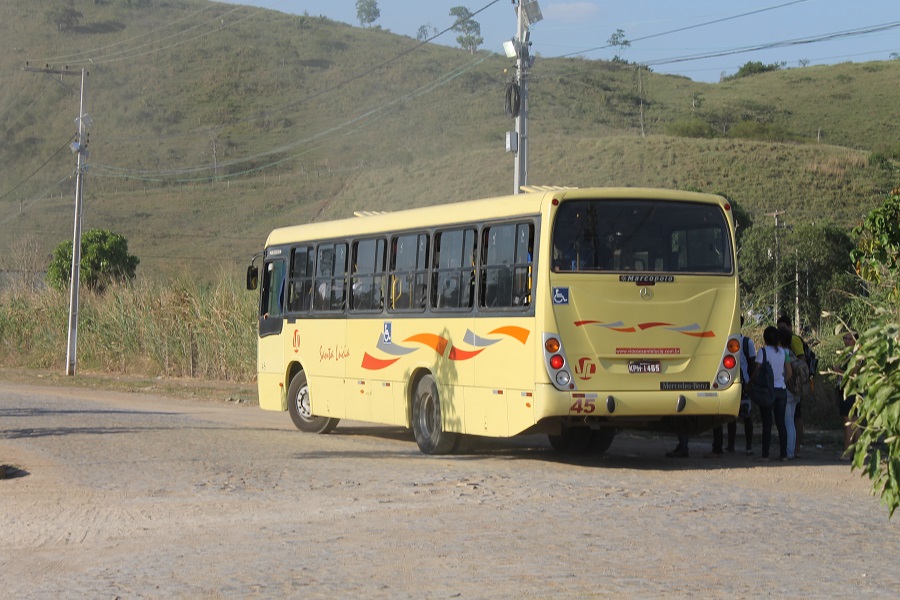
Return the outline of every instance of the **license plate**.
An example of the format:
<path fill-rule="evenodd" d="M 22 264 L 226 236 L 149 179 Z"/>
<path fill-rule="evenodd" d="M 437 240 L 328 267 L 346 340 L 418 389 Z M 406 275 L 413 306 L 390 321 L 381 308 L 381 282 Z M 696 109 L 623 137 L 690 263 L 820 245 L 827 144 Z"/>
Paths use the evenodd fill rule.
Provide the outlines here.
<path fill-rule="evenodd" d="M 661 366 L 659 361 L 630 361 L 628 364 L 629 373 L 661 373 Z"/>

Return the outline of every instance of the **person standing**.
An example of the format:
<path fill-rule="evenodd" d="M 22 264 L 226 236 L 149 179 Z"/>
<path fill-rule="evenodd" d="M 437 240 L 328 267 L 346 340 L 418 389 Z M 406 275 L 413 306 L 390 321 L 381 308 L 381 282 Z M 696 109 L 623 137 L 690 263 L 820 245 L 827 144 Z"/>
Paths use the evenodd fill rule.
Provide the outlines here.
<path fill-rule="evenodd" d="M 800 400 L 800 396 L 793 394 L 789 386 L 786 385 L 786 401 L 784 419 L 784 428 L 786 432 L 786 456 L 787 460 L 792 460 L 796 458 L 797 431 L 795 425 L 794 414 Z M 778 330 L 780 344 L 785 353 L 785 359 L 788 366 L 794 358 L 791 341 L 792 333 L 780 327 Z"/>
<path fill-rule="evenodd" d="M 750 457 L 753 453 L 752 445 L 753 435 L 753 424 L 750 395 L 750 374 L 753 369 L 756 350 L 753 340 L 743 334 L 739 334 L 741 346 L 740 361 L 742 392 L 741 402 L 737 420 L 727 422 L 728 442 L 724 449 L 727 453 L 734 453 L 738 420 L 742 421 L 744 426 L 745 446 L 745 454 Z M 704 455 L 705 458 L 714 458 L 721 457 L 723 453 L 723 431 L 722 426 L 718 425 L 713 430 L 713 438 L 712 451 Z M 744 324 L 744 318 L 742 314 L 741 319 L 741 328 Z"/>
<path fill-rule="evenodd" d="M 751 376 L 752 381 L 761 376 L 764 369 L 764 363 L 768 363 L 772 370 L 774 382 L 774 403 L 770 406 L 759 406 L 763 429 L 762 434 L 762 452 L 759 460 L 768 462 L 770 449 L 773 417 L 773 411 L 776 425 L 779 433 L 780 459 L 785 460 L 787 455 L 787 440 L 784 425 L 784 416 L 787 399 L 786 394 L 785 377 L 790 378 L 792 374 L 790 364 L 785 362 L 785 353 L 779 345 L 779 335 L 776 327 L 770 326 L 764 330 L 763 338 L 765 346 L 757 351 L 756 366 Z"/>
<path fill-rule="evenodd" d="M 807 362 L 808 357 L 805 354 L 804 343 L 800 336 L 793 333 L 792 324 L 790 318 L 785 315 L 781 315 L 778 319 L 776 324 L 779 330 L 785 330 L 791 334 L 790 348 L 793 353 L 794 357 Z M 802 407 L 800 402 L 800 398 L 797 398 L 794 414 L 794 426 L 796 433 L 796 447 L 798 448 L 802 445 L 803 429 Z M 813 374 L 811 370 L 810 375 Z"/>
<path fill-rule="evenodd" d="M 839 413 L 842 418 L 844 438 L 844 451 L 841 457 L 844 460 L 852 460 L 852 455 L 847 452 L 858 438 L 859 434 L 854 407 L 857 398 L 856 394 L 844 397 L 842 384 L 844 375 L 857 369 L 859 365 L 853 364 L 854 351 L 851 350 L 840 366 L 833 367 L 835 372 L 839 373 L 838 390 L 840 394 L 838 403 Z M 854 331 L 848 331 L 843 334 L 842 338 L 845 348 L 853 348 L 858 340 Z"/>

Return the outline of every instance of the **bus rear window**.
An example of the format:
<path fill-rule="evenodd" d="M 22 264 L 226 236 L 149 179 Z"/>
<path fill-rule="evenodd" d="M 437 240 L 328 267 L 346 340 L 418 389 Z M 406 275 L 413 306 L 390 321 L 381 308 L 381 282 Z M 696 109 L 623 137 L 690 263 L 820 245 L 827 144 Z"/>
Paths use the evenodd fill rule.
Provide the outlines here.
<path fill-rule="evenodd" d="M 612 272 L 694 273 L 729 274 L 733 272 L 733 254 L 726 217 L 719 206 L 697 203 L 650 200 L 580 200 L 564 203 L 558 210 L 553 227 L 553 270 L 557 272 L 589 271 Z"/>

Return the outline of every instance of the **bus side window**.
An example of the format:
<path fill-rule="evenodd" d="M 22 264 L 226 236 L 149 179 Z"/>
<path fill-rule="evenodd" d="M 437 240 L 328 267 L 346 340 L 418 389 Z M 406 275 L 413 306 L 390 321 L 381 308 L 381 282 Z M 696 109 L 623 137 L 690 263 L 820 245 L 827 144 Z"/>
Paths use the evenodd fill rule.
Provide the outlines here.
<path fill-rule="evenodd" d="M 383 308 L 384 294 L 384 274 L 385 242 L 384 238 L 375 240 L 363 240 L 355 243 L 353 247 L 353 258 L 354 270 L 351 280 L 351 311 L 379 311 Z"/>
<path fill-rule="evenodd" d="M 427 299 L 428 236 L 424 234 L 409 234 L 394 237 L 391 241 L 390 268 L 390 298 L 389 306 L 391 310 L 419 310 L 424 309 Z"/>
<path fill-rule="evenodd" d="M 482 254 L 482 271 L 481 275 L 482 289 L 481 306 L 485 308 L 506 308 L 527 306 L 530 302 L 530 264 L 533 245 L 533 228 L 531 224 L 496 225 L 484 230 Z"/>
<path fill-rule="evenodd" d="M 314 310 L 322 312 L 339 312 L 344 309 L 346 294 L 347 244 L 343 243 L 319 245 L 317 253 L 315 287 L 313 306 Z"/>
<path fill-rule="evenodd" d="M 288 288 L 288 300 L 287 311 L 293 313 L 308 313 L 312 304 L 312 289 L 314 258 L 313 248 L 309 247 L 299 247 L 292 250 L 290 277 Z"/>

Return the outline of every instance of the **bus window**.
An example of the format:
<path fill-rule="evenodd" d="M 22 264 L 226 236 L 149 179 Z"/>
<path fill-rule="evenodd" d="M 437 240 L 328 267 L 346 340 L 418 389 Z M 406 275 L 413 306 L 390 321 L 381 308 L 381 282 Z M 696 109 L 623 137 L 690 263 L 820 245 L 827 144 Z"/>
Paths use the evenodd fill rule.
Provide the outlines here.
<path fill-rule="evenodd" d="M 294 248 L 291 255 L 291 262 L 290 277 L 288 289 L 288 298 L 287 313 L 308 313 L 311 308 L 314 270 L 314 252 L 311 246 Z"/>
<path fill-rule="evenodd" d="M 314 297 L 313 307 L 315 311 L 324 312 L 341 312 L 344 307 L 346 291 L 345 286 L 345 278 L 347 266 L 347 245 L 343 243 L 323 244 L 318 247 L 317 255 Z"/>
<path fill-rule="evenodd" d="M 375 240 L 363 240 L 355 243 L 353 249 L 353 260 L 354 270 L 351 279 L 351 311 L 381 311 L 383 307 L 385 250 L 386 244 L 384 238 Z"/>
<path fill-rule="evenodd" d="M 428 236 L 424 234 L 411 234 L 394 237 L 391 244 L 390 303 L 391 310 L 420 310 L 424 309 L 427 297 L 426 286 L 427 282 L 426 273 L 428 254 Z"/>
<path fill-rule="evenodd" d="M 440 232 L 435 234 L 434 258 L 432 281 L 431 304 L 433 308 L 445 310 L 467 310 L 473 307 L 475 274 L 474 269 L 476 232 L 472 229 Z"/>
<path fill-rule="evenodd" d="M 483 236 L 481 281 L 482 287 L 480 305 L 484 308 L 499 308 L 522 307 L 530 303 L 531 294 L 529 269 L 533 246 L 533 226 L 529 224 L 511 224 L 485 228 Z"/>
<path fill-rule="evenodd" d="M 553 270 L 557 272 L 573 271 L 650 272 L 686 272 L 732 274 L 733 270 L 729 231 L 725 216 L 719 206 L 699 203 L 639 200 L 577 200 L 560 205 L 553 227 Z"/>
<path fill-rule="evenodd" d="M 259 336 L 265 336 L 280 333 L 282 329 L 283 317 L 282 307 L 284 299 L 285 271 L 285 262 L 281 260 L 265 263 L 261 294 L 259 328 Z"/>

